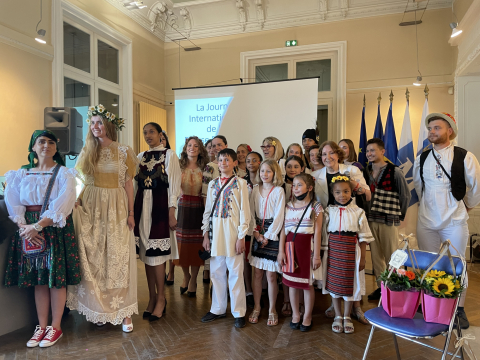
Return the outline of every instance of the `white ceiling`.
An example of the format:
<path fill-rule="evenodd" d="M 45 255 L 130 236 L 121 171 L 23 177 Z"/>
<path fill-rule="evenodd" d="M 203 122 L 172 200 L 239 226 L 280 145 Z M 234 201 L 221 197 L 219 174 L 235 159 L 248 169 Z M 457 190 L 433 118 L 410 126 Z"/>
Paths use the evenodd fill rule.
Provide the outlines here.
<path fill-rule="evenodd" d="M 143 0 L 146 8 L 139 10 L 128 10 L 123 7 L 121 0 L 105 0 L 129 16 L 164 41 L 169 41 L 184 37 L 195 39 L 260 31 L 328 22 L 398 13 L 402 13 L 406 8 L 407 0 L 160 0 Z M 429 0 L 428 9 L 446 8 L 451 6 L 453 0 Z M 409 0 L 407 9 L 424 8 L 428 1 L 413 2 Z M 411 18 L 407 20 L 413 20 L 413 13 L 408 13 Z"/>

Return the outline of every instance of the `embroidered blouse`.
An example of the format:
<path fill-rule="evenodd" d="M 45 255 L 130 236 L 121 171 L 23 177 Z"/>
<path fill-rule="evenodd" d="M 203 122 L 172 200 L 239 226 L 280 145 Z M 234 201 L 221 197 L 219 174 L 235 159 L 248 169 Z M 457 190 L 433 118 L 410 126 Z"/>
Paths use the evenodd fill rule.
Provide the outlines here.
<path fill-rule="evenodd" d="M 272 240 L 279 241 L 279 234 L 283 227 L 285 206 L 285 196 L 283 188 L 278 186 L 274 188 L 268 197 L 268 202 L 266 205 L 267 197 L 261 196 L 259 185 L 254 185 L 250 199 L 251 225 L 250 223 L 250 228 L 255 228 L 256 221 L 256 217 L 262 220 L 263 218 L 268 219 L 273 219 L 273 221 L 264 235 L 265 238 Z M 266 213 L 265 210 L 265 205 L 266 207 Z"/>
<path fill-rule="evenodd" d="M 297 233 L 302 234 L 314 234 L 315 218 L 319 216 L 323 216 L 322 213 L 324 211 L 320 202 L 314 201 L 310 207 L 306 212 L 299 227 L 298 228 Z M 302 207 L 297 208 L 293 206 L 292 202 L 288 202 L 286 206 L 285 213 L 285 222 L 284 224 L 286 236 L 291 232 L 294 233 L 300 220 L 307 205 Z M 315 214 L 315 217 L 312 214 L 312 210 Z"/>
<path fill-rule="evenodd" d="M 217 164 L 213 162 L 209 162 L 205 167 L 204 172 L 203 170 L 202 187 L 202 196 L 207 197 L 208 190 L 209 184 L 211 181 L 219 177 L 220 173 L 219 172 L 218 164 Z"/>
<path fill-rule="evenodd" d="M 236 255 L 235 246 L 236 241 L 246 236 L 250 221 L 250 208 L 248 194 L 247 184 L 245 180 L 235 176 L 227 185 L 221 194 L 214 209 L 212 210 L 213 204 L 222 186 L 219 178 L 211 181 L 208 186 L 207 196 L 203 218 L 203 224 L 202 229 L 204 234 L 210 230 L 210 213 L 213 211 L 212 222 L 212 231 L 213 237 L 211 247 L 211 256 L 224 256 L 231 257 Z"/>
<path fill-rule="evenodd" d="M 10 171 L 5 174 L 7 185 L 5 191 L 5 200 L 10 218 L 18 224 L 26 224 L 25 216 L 26 206 L 43 205 L 48 184 L 52 175 L 53 168 L 48 171 L 40 171 L 21 169 L 17 171 Z M 72 213 L 76 198 L 76 183 L 75 178 L 78 172 L 74 169 L 69 169 L 62 166 L 59 171 L 56 178 L 51 192 L 48 209 L 42 214 L 41 218 L 50 218 L 54 222 L 53 226 L 63 228 L 66 223 L 66 217 Z"/>

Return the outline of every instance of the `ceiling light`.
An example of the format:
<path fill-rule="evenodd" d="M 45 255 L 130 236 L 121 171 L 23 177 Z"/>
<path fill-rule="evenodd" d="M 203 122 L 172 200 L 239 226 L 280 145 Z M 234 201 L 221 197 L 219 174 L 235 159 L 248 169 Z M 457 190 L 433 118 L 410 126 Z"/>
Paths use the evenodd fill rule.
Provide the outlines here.
<path fill-rule="evenodd" d="M 421 86 L 422 76 L 418 75 L 420 76 L 417 76 L 416 81 L 412 84 L 415 86 Z"/>
<path fill-rule="evenodd" d="M 40 24 L 42 20 L 43 14 L 42 0 L 40 2 L 40 19 L 36 27 L 37 37 L 35 37 L 35 40 L 40 43 L 42 44 L 46 44 L 45 36 L 46 34 L 46 30 L 42 29 L 38 29 L 38 25 Z"/>
<path fill-rule="evenodd" d="M 462 30 L 458 29 L 457 30 L 458 23 L 453 22 L 449 24 L 452 30 L 451 38 L 455 37 L 462 33 Z"/>

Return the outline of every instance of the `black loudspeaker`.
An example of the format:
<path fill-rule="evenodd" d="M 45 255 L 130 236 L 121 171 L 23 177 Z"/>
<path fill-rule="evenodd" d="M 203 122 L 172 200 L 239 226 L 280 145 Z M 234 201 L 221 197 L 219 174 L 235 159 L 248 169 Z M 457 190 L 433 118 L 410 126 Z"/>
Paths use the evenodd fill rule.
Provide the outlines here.
<path fill-rule="evenodd" d="M 54 133 L 57 137 L 59 139 L 58 150 L 61 155 L 78 155 L 83 147 L 83 119 L 79 112 L 75 108 L 65 107 L 48 107 L 44 109 L 44 127 Z"/>

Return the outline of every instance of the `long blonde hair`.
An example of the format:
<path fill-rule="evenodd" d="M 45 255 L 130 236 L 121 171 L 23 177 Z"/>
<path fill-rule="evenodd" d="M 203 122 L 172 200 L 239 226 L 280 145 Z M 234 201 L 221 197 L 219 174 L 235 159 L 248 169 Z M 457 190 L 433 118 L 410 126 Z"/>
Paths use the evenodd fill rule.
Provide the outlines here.
<path fill-rule="evenodd" d="M 263 140 L 262 145 L 266 142 L 270 145 L 274 146 L 275 150 L 274 155 L 274 160 L 277 161 L 283 158 L 284 154 L 284 150 L 282 145 L 278 138 L 270 136 L 271 137 L 267 137 Z"/>
<path fill-rule="evenodd" d="M 99 157 L 101 148 L 99 140 L 93 135 L 92 131 L 89 125 L 89 130 L 86 137 L 85 144 L 80 155 L 79 160 L 77 163 L 76 168 L 82 175 L 94 175 L 96 167 Z M 102 117 L 102 122 L 105 128 L 107 137 L 113 141 L 117 141 L 117 133 L 114 124 L 109 121 L 107 121 Z"/>
<path fill-rule="evenodd" d="M 263 160 L 257 172 L 256 179 L 255 179 L 258 184 L 263 184 L 263 180 L 262 182 L 260 175 L 262 165 L 266 165 L 270 167 L 274 174 L 272 182 L 273 186 L 282 186 L 283 184 L 283 178 L 279 164 L 275 160 L 271 159 L 266 159 L 268 160 Z"/>

